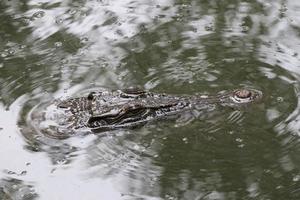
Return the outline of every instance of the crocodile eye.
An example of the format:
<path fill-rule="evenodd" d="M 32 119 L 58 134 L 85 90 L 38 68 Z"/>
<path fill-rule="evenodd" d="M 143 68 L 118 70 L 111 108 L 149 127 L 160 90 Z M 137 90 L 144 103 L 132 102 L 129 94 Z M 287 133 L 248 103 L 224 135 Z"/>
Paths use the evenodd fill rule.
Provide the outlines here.
<path fill-rule="evenodd" d="M 254 90 L 244 89 L 240 89 L 235 91 L 234 91 L 231 97 L 232 100 L 236 103 L 248 103 L 260 99 L 262 95 L 261 92 Z"/>
<path fill-rule="evenodd" d="M 229 96 L 230 104 L 234 106 L 239 106 L 245 104 L 247 104 L 253 102 L 257 102 L 262 99 L 263 95 L 263 94 L 261 91 L 253 89 L 238 89 L 231 92 L 230 91 Z"/>
<path fill-rule="evenodd" d="M 253 95 L 252 94 L 251 91 L 244 89 L 240 90 L 239 90 L 234 93 L 234 95 L 238 98 L 244 99 L 249 98 Z"/>

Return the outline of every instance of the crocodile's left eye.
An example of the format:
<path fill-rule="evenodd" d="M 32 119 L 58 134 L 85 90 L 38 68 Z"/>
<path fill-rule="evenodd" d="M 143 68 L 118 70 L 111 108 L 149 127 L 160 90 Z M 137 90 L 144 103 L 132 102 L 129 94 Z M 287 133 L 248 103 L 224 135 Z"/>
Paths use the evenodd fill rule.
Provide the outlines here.
<path fill-rule="evenodd" d="M 241 90 L 237 90 L 233 92 L 232 100 L 237 103 L 247 103 L 253 101 L 254 101 L 261 96 L 259 92 L 259 91 L 250 90 L 246 89 L 239 89 Z"/>
<path fill-rule="evenodd" d="M 234 95 L 238 98 L 245 99 L 251 97 L 252 95 L 251 91 L 244 89 L 243 90 L 239 90 L 235 91 Z"/>

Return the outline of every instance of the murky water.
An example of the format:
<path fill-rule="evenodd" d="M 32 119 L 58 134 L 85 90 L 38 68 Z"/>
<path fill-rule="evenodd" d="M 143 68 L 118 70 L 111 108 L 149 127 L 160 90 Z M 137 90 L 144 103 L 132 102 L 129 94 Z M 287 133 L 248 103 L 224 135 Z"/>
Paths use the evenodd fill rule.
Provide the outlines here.
<path fill-rule="evenodd" d="M 174 1 L 144 0 L 135 1 L 121 0 L 77 0 L 35 0 L 23 1 L 0 1 L 0 84 L 0 199 L 52 199 L 112 199 L 116 200 L 149 199 L 225 200 L 244 199 L 267 200 L 300 199 L 300 111 L 298 103 L 300 91 L 300 2 L 295 0 L 257 0 L 249 1 L 233 0 L 229 1 L 209 0 Z M 191 121 L 159 121 L 134 129 L 122 129 L 95 134 L 79 135 L 62 141 L 49 138 L 38 139 L 35 131 L 26 120 L 36 105 L 77 94 L 92 88 L 120 89 L 135 86 L 151 91 L 178 94 L 193 94 L 197 93 L 214 94 L 220 91 L 243 87 L 255 88 L 264 92 L 263 101 L 244 110 L 225 109 L 210 117 L 203 116 Z"/>

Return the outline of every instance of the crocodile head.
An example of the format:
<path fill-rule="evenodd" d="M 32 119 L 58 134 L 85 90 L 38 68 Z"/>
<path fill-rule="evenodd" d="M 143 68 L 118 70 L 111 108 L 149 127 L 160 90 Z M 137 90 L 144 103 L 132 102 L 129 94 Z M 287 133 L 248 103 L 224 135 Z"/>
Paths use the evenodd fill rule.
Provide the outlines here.
<path fill-rule="evenodd" d="M 242 107 L 251 103 L 258 102 L 262 97 L 262 92 L 252 89 L 238 89 L 213 96 L 181 95 L 158 94 L 139 90 L 125 90 L 98 92 L 93 92 L 85 97 L 74 98 L 68 99 L 59 103 L 57 107 L 64 109 L 69 113 L 72 118 L 68 119 L 74 124 L 74 127 L 87 127 L 95 131 L 99 131 L 125 127 L 130 127 L 145 123 L 153 119 L 158 119 L 162 117 L 173 116 L 187 110 L 197 109 L 206 110 L 218 105 L 233 107 Z"/>

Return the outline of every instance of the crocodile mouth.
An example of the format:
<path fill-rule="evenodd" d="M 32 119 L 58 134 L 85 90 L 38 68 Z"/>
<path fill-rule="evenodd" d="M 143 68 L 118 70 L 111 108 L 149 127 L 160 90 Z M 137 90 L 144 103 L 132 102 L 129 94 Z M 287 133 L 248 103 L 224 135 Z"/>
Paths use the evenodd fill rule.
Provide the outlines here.
<path fill-rule="evenodd" d="M 105 113 L 97 116 L 91 116 L 87 122 L 87 127 L 94 131 L 104 130 L 116 128 L 132 127 L 143 124 L 155 119 L 172 115 L 179 112 L 184 110 L 188 105 L 179 103 L 175 104 L 158 107 L 147 107 L 139 105 L 136 105 L 119 110 L 119 112 L 111 113 Z"/>
<path fill-rule="evenodd" d="M 130 127 L 134 127 L 137 126 L 142 125 L 156 118 L 157 118 L 157 114 L 158 110 L 157 109 L 141 108 L 142 109 L 132 110 L 123 114 L 113 115 L 108 115 L 94 116 L 90 117 L 87 123 L 87 127 L 91 129 L 94 132 L 104 131 L 114 129 Z"/>

